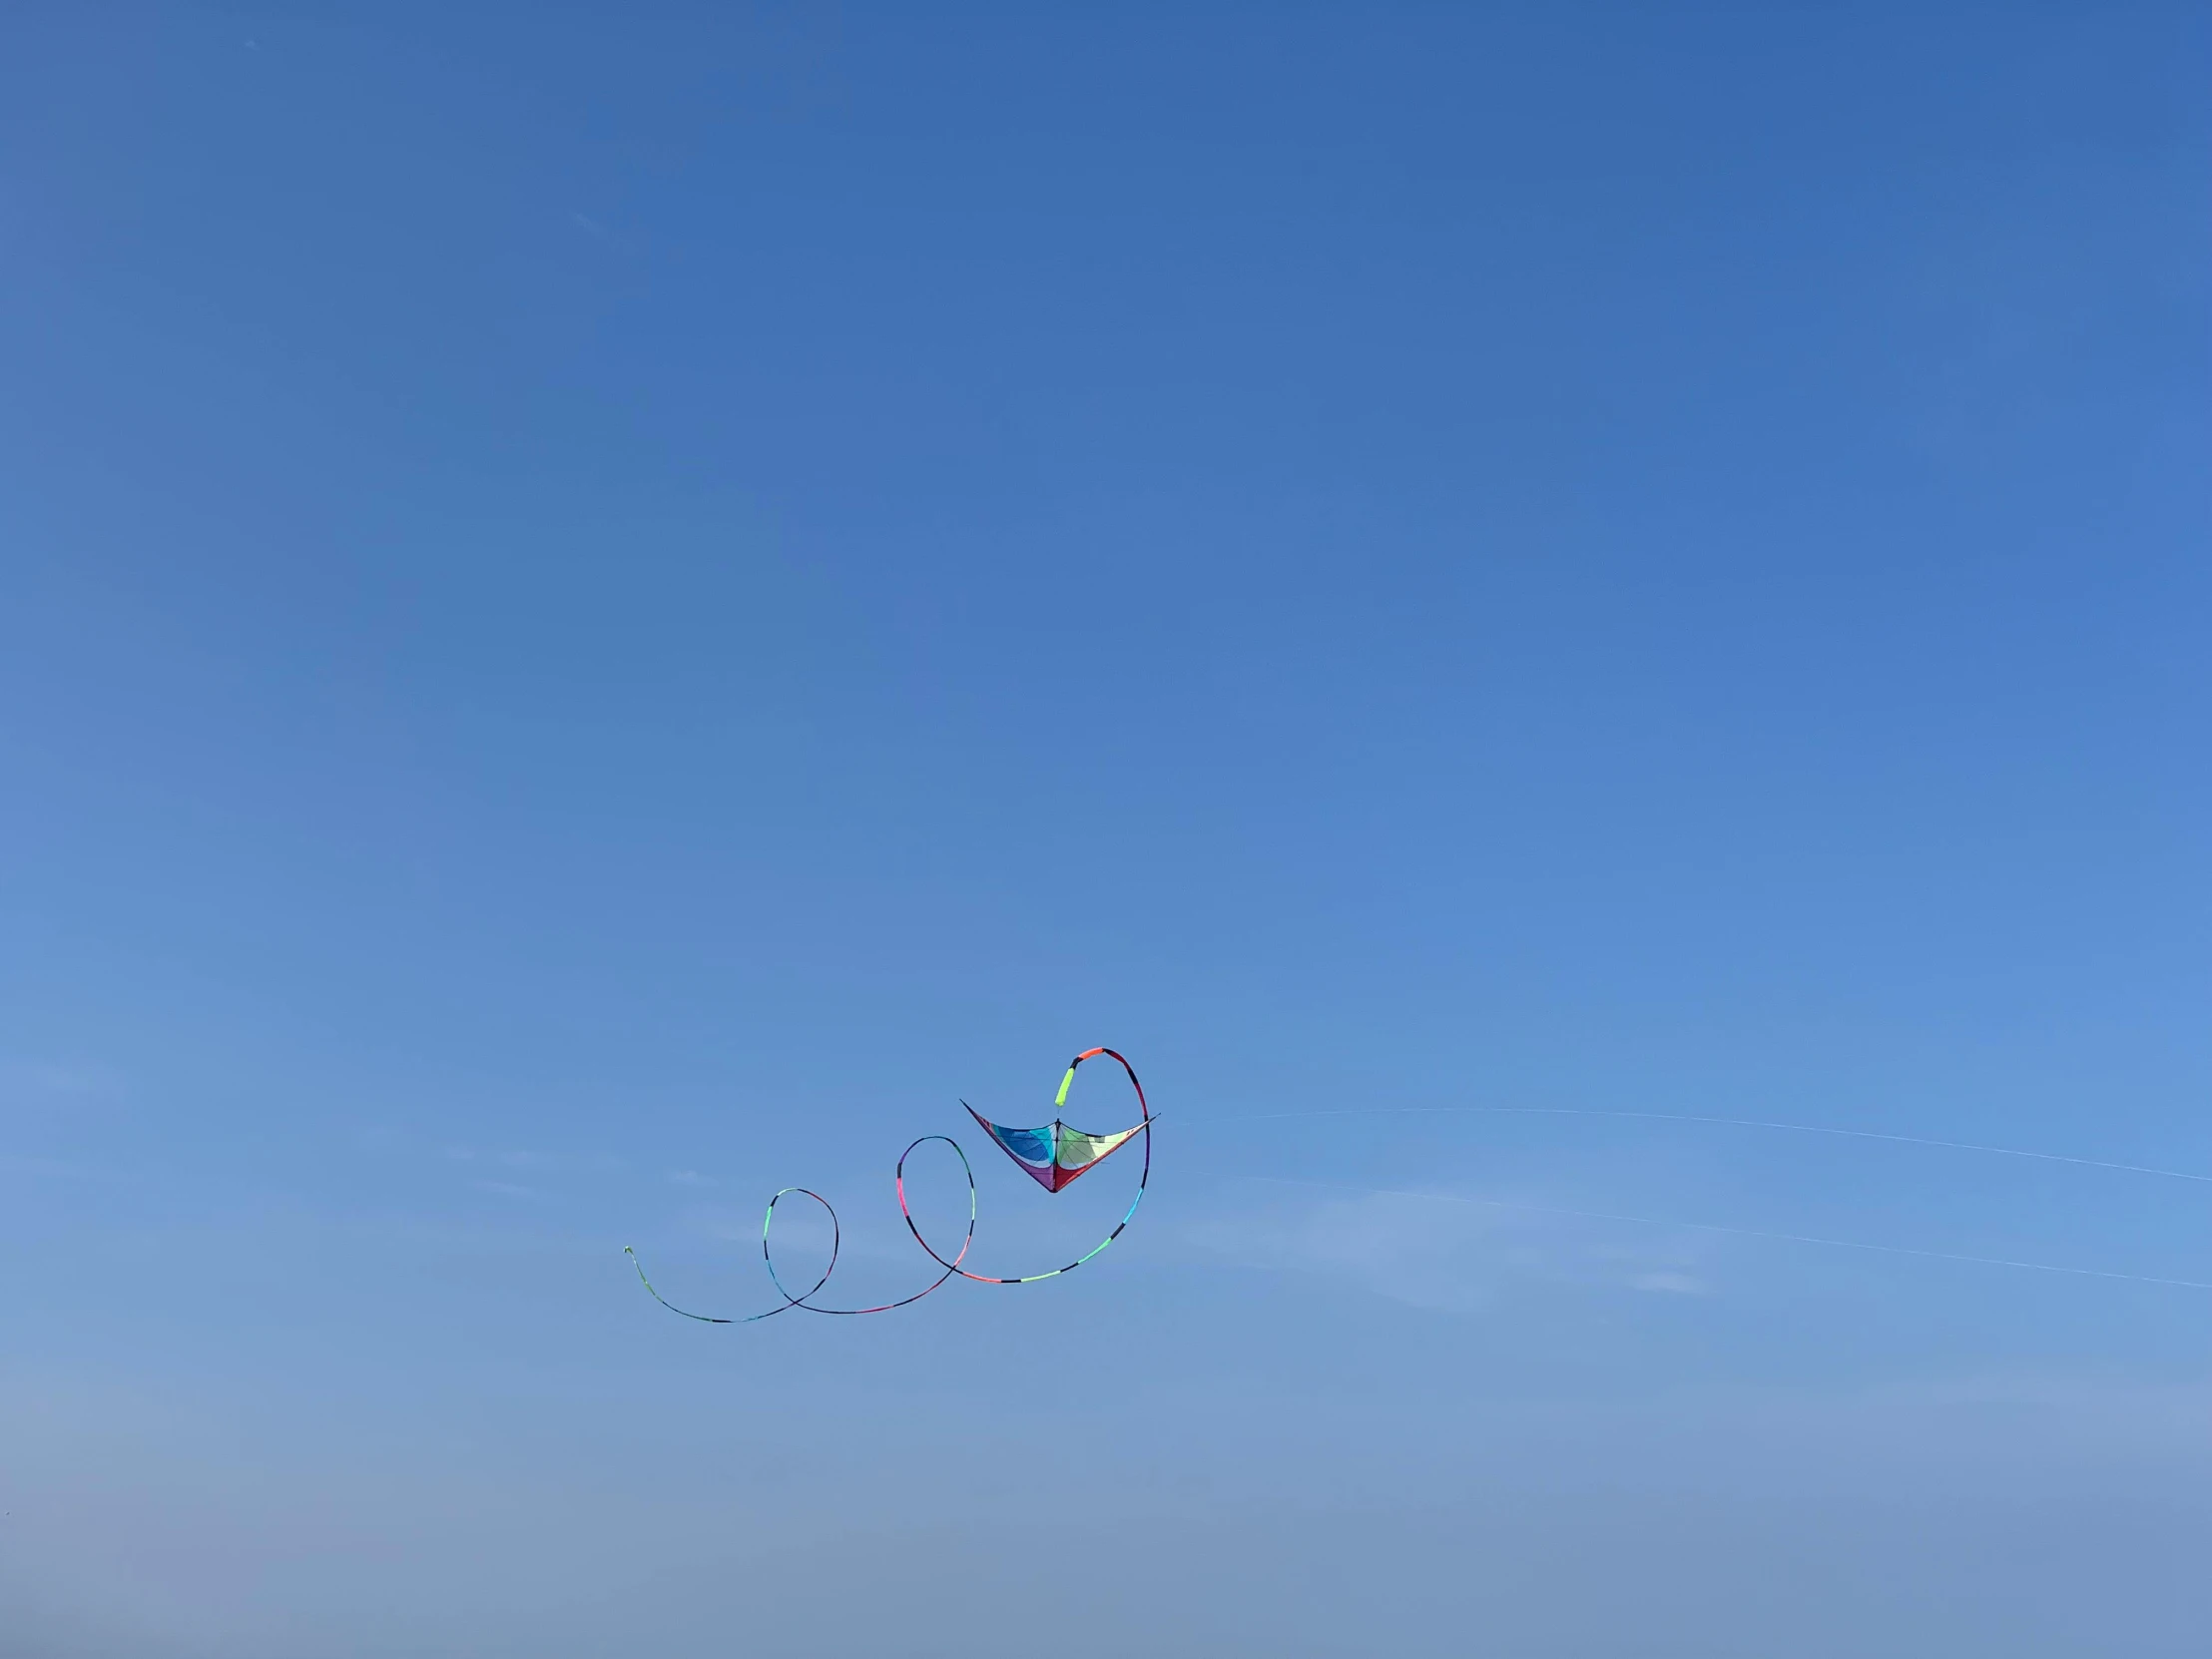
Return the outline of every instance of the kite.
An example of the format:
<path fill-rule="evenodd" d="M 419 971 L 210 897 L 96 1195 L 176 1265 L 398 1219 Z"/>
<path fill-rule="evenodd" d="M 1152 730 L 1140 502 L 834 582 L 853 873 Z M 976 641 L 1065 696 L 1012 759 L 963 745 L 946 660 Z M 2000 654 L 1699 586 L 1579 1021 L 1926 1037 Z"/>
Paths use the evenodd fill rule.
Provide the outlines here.
<path fill-rule="evenodd" d="M 1011 1278 L 990 1277 L 967 1271 L 962 1265 L 973 1242 L 977 1216 L 975 1175 L 962 1147 L 946 1135 L 924 1135 L 911 1142 L 894 1165 L 894 1185 L 900 1211 L 914 1240 L 942 1272 L 921 1290 L 899 1300 L 871 1307 L 824 1307 L 811 1300 L 825 1289 L 836 1266 L 841 1237 L 835 1210 L 824 1196 L 802 1186 L 781 1189 L 770 1198 L 764 1219 L 762 1242 L 765 1266 L 782 1303 L 760 1314 L 733 1318 L 706 1316 L 675 1307 L 652 1286 L 632 1247 L 625 1248 L 647 1292 L 668 1311 L 699 1322 L 721 1325 L 755 1323 L 795 1309 L 831 1316 L 862 1316 L 889 1312 L 921 1300 L 956 1276 L 978 1284 L 1013 1285 L 1036 1283 L 1074 1271 L 1104 1251 L 1125 1230 L 1141 1204 L 1149 1182 L 1152 1127 L 1155 1121 L 1138 1078 L 1127 1059 L 1112 1049 L 1097 1047 L 1080 1053 L 1069 1063 L 1054 1100 L 1055 1114 L 1064 1108 L 1079 1066 L 1101 1055 L 1116 1061 L 1128 1077 L 1141 1112 L 1138 1125 L 1102 1136 L 1077 1130 L 1056 1117 L 1052 1123 L 1027 1129 L 999 1125 L 960 1102 L 989 1138 L 1049 1193 L 1058 1193 L 1134 1139 L 1143 1137 L 1144 1158 L 1133 1202 L 1105 1239 L 1074 1261 L 1043 1273 Z M 967 1184 L 969 1204 L 966 1232 L 955 1255 L 948 1260 L 925 1238 L 908 1205 L 904 1181 L 906 1163 L 918 1148 L 934 1141 L 948 1146 L 959 1159 Z M 773 1255 L 772 1234 L 778 1204 L 795 1195 L 811 1199 L 827 1213 L 833 1233 L 829 1262 L 820 1278 L 804 1292 L 794 1296 L 779 1276 Z"/>

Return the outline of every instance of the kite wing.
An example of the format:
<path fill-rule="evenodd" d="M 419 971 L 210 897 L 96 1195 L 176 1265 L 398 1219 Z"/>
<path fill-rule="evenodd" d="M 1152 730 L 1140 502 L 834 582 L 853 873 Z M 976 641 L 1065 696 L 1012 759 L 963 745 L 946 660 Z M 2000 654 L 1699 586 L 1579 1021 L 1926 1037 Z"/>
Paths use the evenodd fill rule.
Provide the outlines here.
<path fill-rule="evenodd" d="M 1060 1191 L 1147 1127 L 1143 1124 L 1109 1135 L 1091 1135 L 1058 1122 L 1034 1128 L 1014 1128 L 992 1123 L 969 1106 L 968 1110 L 977 1123 L 1017 1164 L 1049 1192 Z"/>
<path fill-rule="evenodd" d="M 1056 1126 L 1045 1126 L 1034 1129 L 1019 1129 L 1002 1126 L 985 1119 L 963 1100 L 963 1104 L 978 1124 L 1016 1163 L 1049 1191 L 1057 1191 L 1057 1146 L 1054 1131 Z"/>
<path fill-rule="evenodd" d="M 1057 1123 L 1056 1164 L 1061 1173 L 1059 1184 L 1062 1188 L 1100 1162 L 1140 1132 L 1146 1126 L 1141 1124 L 1126 1130 L 1103 1136 L 1088 1134 Z"/>

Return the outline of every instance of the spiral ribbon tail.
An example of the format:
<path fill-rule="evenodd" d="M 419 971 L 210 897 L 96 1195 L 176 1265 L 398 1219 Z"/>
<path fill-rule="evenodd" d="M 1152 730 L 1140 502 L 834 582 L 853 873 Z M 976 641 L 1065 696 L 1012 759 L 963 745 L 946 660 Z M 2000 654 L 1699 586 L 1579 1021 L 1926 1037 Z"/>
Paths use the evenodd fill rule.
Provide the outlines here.
<path fill-rule="evenodd" d="M 670 1303 L 652 1286 L 633 1248 L 625 1245 L 625 1253 L 630 1257 L 641 1283 L 651 1296 L 665 1308 L 682 1317 L 704 1323 L 727 1325 L 746 1322 L 697 1314 L 681 1309 Z"/>

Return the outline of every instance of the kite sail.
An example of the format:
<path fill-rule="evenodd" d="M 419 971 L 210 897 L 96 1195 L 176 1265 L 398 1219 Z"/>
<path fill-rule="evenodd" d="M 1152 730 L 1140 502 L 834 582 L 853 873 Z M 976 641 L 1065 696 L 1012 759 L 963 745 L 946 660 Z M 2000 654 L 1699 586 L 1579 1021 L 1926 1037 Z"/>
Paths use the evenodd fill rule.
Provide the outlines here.
<path fill-rule="evenodd" d="M 751 1324 L 796 1308 L 824 1315 L 856 1316 L 888 1312 L 922 1299 L 955 1276 L 977 1283 L 1007 1285 L 1034 1283 L 1070 1272 L 1098 1255 L 1120 1236 L 1141 1205 L 1149 1180 L 1153 1116 L 1133 1068 L 1121 1054 L 1101 1046 L 1082 1052 L 1069 1065 L 1053 1101 L 1055 1112 L 1064 1107 L 1078 1068 L 1087 1060 L 1104 1055 L 1120 1064 L 1136 1095 L 1142 1120 L 1133 1128 L 1106 1135 L 1091 1135 L 1058 1121 L 1033 1129 L 1016 1129 L 994 1123 L 961 1102 L 992 1140 L 1048 1192 L 1057 1193 L 1136 1137 L 1142 1136 L 1146 1152 L 1134 1199 L 1120 1221 L 1099 1245 L 1067 1265 L 1027 1277 L 991 1277 L 970 1272 L 961 1267 L 973 1242 L 976 1217 L 976 1185 L 973 1170 L 958 1143 L 943 1135 L 926 1135 L 909 1144 L 893 1169 L 897 1202 L 914 1240 L 943 1271 L 920 1291 L 892 1303 L 860 1308 L 827 1308 L 811 1300 L 825 1288 L 836 1266 L 841 1236 L 833 1206 L 813 1190 L 790 1186 L 772 1195 L 764 1220 L 762 1245 L 767 1272 L 783 1303 L 757 1315 L 723 1319 L 689 1312 L 667 1302 L 649 1282 L 633 1248 L 625 1247 L 647 1292 L 672 1312 L 707 1324 Z M 905 1165 L 916 1149 L 928 1142 L 942 1142 L 959 1158 L 967 1182 L 969 1205 L 966 1233 L 956 1255 L 947 1261 L 924 1237 L 909 1208 L 904 1185 Z M 794 1194 L 811 1199 L 828 1213 L 832 1231 L 830 1257 L 821 1277 L 804 1292 L 794 1297 L 777 1274 L 771 1240 L 777 1205 Z"/>
<path fill-rule="evenodd" d="M 1049 1192 L 1060 1191 L 1140 1133 L 1148 1132 L 1151 1120 L 1149 1111 L 1140 1125 L 1110 1135 L 1091 1135 L 1058 1121 L 1032 1129 L 1019 1129 L 993 1123 L 962 1101 L 972 1118 L 1018 1165 Z M 1086 1059 L 1112 1051 L 1097 1048 L 1077 1057 L 1069 1068 L 1054 1102 L 1056 1109 L 1063 1106 L 1077 1067 Z"/>

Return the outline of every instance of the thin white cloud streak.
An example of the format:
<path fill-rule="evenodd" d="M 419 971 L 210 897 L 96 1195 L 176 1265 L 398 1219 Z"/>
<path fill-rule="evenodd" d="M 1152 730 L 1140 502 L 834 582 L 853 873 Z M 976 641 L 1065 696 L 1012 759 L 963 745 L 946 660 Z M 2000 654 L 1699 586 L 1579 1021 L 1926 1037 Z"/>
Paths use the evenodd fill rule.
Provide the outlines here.
<path fill-rule="evenodd" d="M 1410 1190 L 1374 1188 L 1299 1178 L 1246 1175 L 1242 1180 L 1530 1212 L 1695 1231 L 1893 1255 L 2188 1289 L 2212 1291 L 2212 1283 L 2010 1259 L 1995 1258 L 1716 1224 Z"/>
<path fill-rule="evenodd" d="M 470 1183 L 475 1189 L 504 1197 L 535 1199 L 547 1196 L 541 1190 L 522 1185 L 498 1180 L 477 1180 Z"/>
<path fill-rule="evenodd" d="M 1537 1206 L 1442 1207 L 1397 1193 L 1354 1188 L 1309 1210 L 1270 1209 L 1200 1222 L 1183 1230 L 1188 1244 L 1246 1266 L 1316 1272 L 1356 1280 L 1380 1295 L 1416 1306 L 1467 1311 L 1488 1304 L 1514 1284 L 1535 1281 L 1614 1286 L 1638 1291 L 1705 1292 L 1710 1288 L 1690 1274 L 1696 1255 L 1680 1240 L 1640 1247 L 1595 1242 L 1586 1228 L 1566 1226 Z"/>
<path fill-rule="evenodd" d="M 121 1182 L 139 1179 L 133 1172 L 105 1167 L 79 1164 L 45 1157 L 0 1155 L 0 1173 L 104 1182 Z"/>
<path fill-rule="evenodd" d="M 1691 1114 L 1675 1114 L 1613 1109 L 1546 1107 L 1356 1107 L 1245 1115 L 1200 1121 L 1243 1122 L 1315 1117 L 1424 1114 L 1553 1116 L 1618 1119 L 1751 1128 L 1862 1139 L 2050 1162 L 2208 1184 L 2212 1184 L 2212 1175 L 2039 1151 L 1833 1126 Z"/>
<path fill-rule="evenodd" d="M 1656 1272 L 1634 1276 L 1628 1283 L 1632 1288 L 1663 1293 L 1689 1295 L 1711 1295 L 1709 1285 L 1690 1276 L 1672 1272 Z"/>
<path fill-rule="evenodd" d="M 101 1066 L 58 1062 L 13 1060 L 0 1062 L 0 1092 L 12 1103 L 30 1100 L 49 1102 L 116 1095 L 121 1091 L 120 1079 L 113 1071 Z"/>

